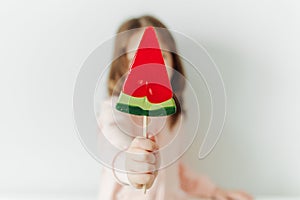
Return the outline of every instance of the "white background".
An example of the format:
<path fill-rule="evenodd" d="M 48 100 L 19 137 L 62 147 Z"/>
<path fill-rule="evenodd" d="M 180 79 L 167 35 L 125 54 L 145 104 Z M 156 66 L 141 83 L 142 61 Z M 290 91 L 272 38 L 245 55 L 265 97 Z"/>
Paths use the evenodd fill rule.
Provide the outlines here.
<path fill-rule="evenodd" d="M 127 18 L 144 14 L 154 14 L 170 27 L 194 38 L 206 48 L 218 66 L 223 77 L 227 91 L 228 101 L 227 120 L 222 137 L 213 152 L 204 160 L 197 160 L 199 141 L 194 144 L 190 151 L 193 168 L 208 175 L 218 184 L 227 188 L 238 188 L 246 190 L 255 195 L 272 195 L 289 196 L 300 195 L 300 130 L 299 126 L 300 106 L 300 64 L 299 58 L 300 46 L 300 4 L 296 1 L 268 1 L 264 0 L 226 1 L 155 1 L 73 1 L 69 0 L 35 1 L 0 1 L 0 92 L 0 194 L 19 193 L 73 194 L 95 196 L 98 190 L 98 184 L 100 177 L 100 166 L 82 147 L 74 129 L 72 110 L 72 96 L 74 84 L 81 65 L 90 53 L 106 39 L 114 34 L 119 24 Z"/>

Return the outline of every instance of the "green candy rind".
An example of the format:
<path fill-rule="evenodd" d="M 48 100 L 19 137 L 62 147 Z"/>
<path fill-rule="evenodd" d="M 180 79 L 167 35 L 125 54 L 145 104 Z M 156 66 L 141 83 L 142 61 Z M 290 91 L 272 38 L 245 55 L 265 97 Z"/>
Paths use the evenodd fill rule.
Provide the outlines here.
<path fill-rule="evenodd" d="M 163 107 L 171 107 L 176 106 L 175 102 L 173 98 L 171 98 L 163 102 L 159 103 L 152 103 L 148 101 L 147 97 L 133 97 L 122 92 L 121 91 L 119 98 L 118 103 L 127 104 L 133 106 L 137 106 L 143 109 L 144 110 L 154 110 L 159 109 Z"/>
<path fill-rule="evenodd" d="M 133 97 L 122 92 L 121 91 L 119 98 L 116 108 L 117 110 L 131 114 L 147 116 L 164 116 L 174 114 L 176 111 L 176 105 L 174 99 L 172 98 L 161 103 L 152 103 L 148 101 L 147 97 Z"/>
<path fill-rule="evenodd" d="M 176 112 L 176 107 L 165 107 L 155 110 L 144 110 L 137 106 L 133 106 L 119 103 L 117 103 L 116 108 L 118 110 L 122 112 L 123 112 L 136 115 L 145 116 L 153 116 L 151 117 L 158 116 L 165 116 L 173 114 Z"/>

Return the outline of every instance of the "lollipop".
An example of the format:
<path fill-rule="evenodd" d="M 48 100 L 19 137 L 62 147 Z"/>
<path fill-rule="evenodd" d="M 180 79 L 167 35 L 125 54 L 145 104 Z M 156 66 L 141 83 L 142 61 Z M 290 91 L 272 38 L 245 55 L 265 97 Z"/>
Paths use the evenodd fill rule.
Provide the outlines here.
<path fill-rule="evenodd" d="M 116 106 L 116 109 L 123 112 L 135 115 L 143 116 L 143 136 L 147 138 L 147 117 L 165 116 L 173 114 L 176 112 L 176 105 L 173 97 L 173 93 L 159 44 L 154 28 L 150 26 L 145 29 L 137 51 L 131 64 L 129 72 L 125 81 Z M 144 191 L 146 191 L 146 185 L 144 185 Z"/>

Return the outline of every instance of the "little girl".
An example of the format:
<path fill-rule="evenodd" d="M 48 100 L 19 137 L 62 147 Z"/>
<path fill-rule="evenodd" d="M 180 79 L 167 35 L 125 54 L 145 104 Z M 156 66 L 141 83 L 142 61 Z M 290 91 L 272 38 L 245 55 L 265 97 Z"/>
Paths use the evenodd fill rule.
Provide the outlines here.
<path fill-rule="evenodd" d="M 177 112 L 170 116 L 162 118 L 151 118 L 148 130 L 151 138 L 147 139 L 139 136 L 141 132 L 137 125 L 142 125 L 141 117 L 118 113 L 118 119 L 114 116 L 112 103 L 121 91 L 118 81 L 122 81 L 123 76 L 126 74 L 134 57 L 134 53 L 128 51 L 131 49 L 136 49 L 141 35 L 133 32 L 127 39 L 117 40 L 115 44 L 114 54 L 121 56 L 114 60 L 111 66 L 108 81 L 108 91 L 111 98 L 103 103 L 99 120 L 101 131 L 110 142 L 121 149 L 126 149 L 131 155 L 135 154 L 144 155 L 139 157 L 134 157 L 129 155 L 125 157 L 126 171 L 130 172 L 149 171 L 148 173 L 132 173 L 122 174 L 107 168 L 103 168 L 101 177 L 100 200 L 138 200 L 142 199 L 157 200 L 179 200 L 195 198 L 201 198 L 219 200 L 249 200 L 253 198 L 249 195 L 240 191 L 228 191 L 218 187 L 210 181 L 207 177 L 199 175 L 191 171 L 181 159 L 177 160 L 171 165 L 159 170 L 155 170 L 165 155 L 160 155 L 156 152 L 164 146 L 176 136 L 175 132 L 179 129 L 180 119 L 184 114 L 183 101 L 184 79 L 168 70 L 168 74 L 174 94 Z M 162 28 L 167 28 L 164 24 L 157 19 L 151 16 L 144 16 L 137 18 L 129 19 L 120 26 L 117 33 L 121 33 L 125 31 L 150 26 Z M 167 51 L 162 51 L 163 56 L 166 66 L 172 68 L 178 72 L 184 77 L 184 70 L 179 56 L 175 53 Z M 167 35 L 163 39 L 168 41 L 160 44 L 168 46 L 163 49 L 176 49 L 175 42 L 170 32 L 166 31 Z M 124 134 L 120 129 L 117 123 L 122 124 L 122 128 L 131 131 L 130 134 Z M 159 128 L 164 124 L 168 125 L 160 129 Z M 142 188 L 147 189 L 145 195 Z"/>

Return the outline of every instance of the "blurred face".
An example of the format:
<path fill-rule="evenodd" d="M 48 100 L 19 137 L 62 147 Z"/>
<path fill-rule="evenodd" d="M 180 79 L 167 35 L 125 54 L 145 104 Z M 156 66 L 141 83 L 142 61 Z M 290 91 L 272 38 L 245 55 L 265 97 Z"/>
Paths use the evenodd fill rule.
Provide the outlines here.
<path fill-rule="evenodd" d="M 131 37 L 129 40 L 127 47 L 127 58 L 129 62 L 128 71 L 135 55 L 137 49 L 142 36 L 143 31 L 140 31 L 131 36 Z M 166 67 L 169 79 L 171 79 L 172 73 L 173 63 L 172 54 L 168 51 L 162 50 L 162 54 L 164 61 L 164 62 L 167 67 Z M 162 43 L 160 43 L 161 48 L 164 49 L 169 49 Z"/>

